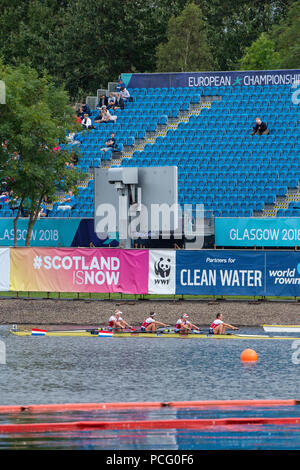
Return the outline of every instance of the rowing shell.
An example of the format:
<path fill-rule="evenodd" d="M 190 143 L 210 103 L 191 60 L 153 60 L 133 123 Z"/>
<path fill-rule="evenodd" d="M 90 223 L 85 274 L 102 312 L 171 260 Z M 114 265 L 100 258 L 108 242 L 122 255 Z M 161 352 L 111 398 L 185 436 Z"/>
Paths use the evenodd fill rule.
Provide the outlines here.
<path fill-rule="evenodd" d="M 104 330 L 74 330 L 64 331 L 54 330 L 50 331 L 44 330 L 12 330 L 9 331 L 16 336 L 44 336 L 67 337 L 97 337 L 132 338 L 171 338 L 194 339 L 245 339 L 258 340 L 262 339 L 273 340 L 291 340 L 300 339 L 295 337 L 279 336 L 258 335 L 244 334 L 235 334 L 215 335 L 191 333 L 187 335 L 176 333 L 167 333 L 159 332 L 155 333 L 135 332 L 121 332 L 117 333 Z"/>
<path fill-rule="evenodd" d="M 300 331 L 300 325 L 263 325 L 263 328 L 265 332 L 273 333 L 299 333 Z"/>

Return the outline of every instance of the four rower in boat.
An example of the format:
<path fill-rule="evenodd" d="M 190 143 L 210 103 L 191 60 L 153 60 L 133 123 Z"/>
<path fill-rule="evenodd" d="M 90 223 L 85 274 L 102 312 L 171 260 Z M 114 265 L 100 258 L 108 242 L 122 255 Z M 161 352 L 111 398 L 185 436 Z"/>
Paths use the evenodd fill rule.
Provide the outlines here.
<path fill-rule="evenodd" d="M 132 329 L 132 328 L 121 316 L 122 312 L 120 310 L 116 310 L 113 315 L 109 318 L 107 330 L 118 330 L 127 328 Z"/>
<path fill-rule="evenodd" d="M 163 326 L 167 327 L 168 325 L 164 323 L 158 321 L 153 318 L 156 314 L 157 313 L 151 312 L 149 316 L 143 323 L 141 327 L 141 331 L 150 332 L 154 332 L 157 330 L 157 326 Z"/>
<path fill-rule="evenodd" d="M 211 325 L 209 329 L 209 334 L 216 334 L 214 335 L 221 334 L 226 334 L 226 328 L 228 328 L 234 330 L 238 330 L 238 328 L 232 325 L 225 323 L 224 322 L 222 313 L 218 313 L 215 320 L 214 321 Z"/>
<path fill-rule="evenodd" d="M 218 313 L 215 320 L 211 325 L 209 329 L 209 334 L 221 335 L 226 334 L 226 329 L 238 330 L 238 328 L 232 325 L 228 324 L 223 321 L 223 315 L 220 313 Z M 116 310 L 113 315 L 109 318 L 107 330 L 116 330 L 133 329 L 133 327 L 131 326 L 121 317 L 122 313 L 120 310 Z M 177 320 L 175 328 L 175 333 L 185 334 L 189 334 L 193 330 L 199 331 L 199 328 L 188 320 L 189 316 L 188 314 L 184 314 Z M 154 316 L 156 316 L 156 312 L 151 312 L 148 318 L 146 318 L 141 327 L 141 332 L 156 332 L 159 326 L 163 327 L 167 327 L 168 325 L 162 322 L 160 322 L 154 319 Z"/>
<path fill-rule="evenodd" d="M 199 331 L 199 328 L 195 325 L 188 321 L 189 315 L 187 314 L 183 314 L 177 321 L 175 328 L 175 332 L 178 333 L 184 334 L 188 334 L 190 333 L 192 328 Z"/>

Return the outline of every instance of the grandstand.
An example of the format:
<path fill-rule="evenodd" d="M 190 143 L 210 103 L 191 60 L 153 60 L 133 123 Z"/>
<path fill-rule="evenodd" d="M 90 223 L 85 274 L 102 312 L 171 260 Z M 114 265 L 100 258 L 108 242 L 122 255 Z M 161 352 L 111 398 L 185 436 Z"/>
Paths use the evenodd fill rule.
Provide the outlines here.
<path fill-rule="evenodd" d="M 93 204 L 93 183 L 92 168 L 100 166 L 178 166 L 178 191 L 180 204 L 205 204 L 207 217 L 300 216 L 299 117 L 299 106 L 293 103 L 291 85 L 260 86 L 216 86 L 198 87 L 128 88 L 134 101 L 127 102 L 124 110 L 116 110 L 117 122 L 109 124 L 95 124 L 96 130 L 82 133 L 81 154 L 77 165 L 85 171 L 90 171 L 90 179 L 85 188 L 79 188 L 78 203 L 70 216 L 75 217 L 91 217 Z M 251 130 L 256 116 L 260 116 L 268 125 L 271 134 L 262 136 L 251 136 Z M 114 156 L 110 151 L 104 154 L 98 151 L 113 130 L 120 150 Z M 99 113 L 95 109 L 91 120 Z M 58 216 L 53 210 L 49 216 Z"/>
<path fill-rule="evenodd" d="M 93 206 L 94 191 L 93 168 L 116 166 L 178 166 L 178 204 L 204 204 L 207 217 L 250 217 L 254 216 L 275 217 L 298 217 L 300 213 L 300 197 L 299 134 L 300 106 L 293 102 L 291 84 L 265 85 L 250 85 L 175 87 L 150 87 L 128 88 L 133 101 L 127 101 L 124 110 L 115 110 L 116 122 L 107 124 L 95 124 L 95 129 L 81 132 L 80 155 L 77 166 L 88 174 L 88 179 L 79 187 L 76 207 L 71 211 L 58 212 L 55 204 L 48 217 L 93 217 Z M 250 136 L 256 116 L 260 116 L 268 125 L 270 135 Z M 105 153 L 100 151 L 111 132 L 115 133 L 119 151 Z M 0 213 L 0 217 L 12 216 L 11 209 L 4 204 Z M 92 123 L 99 112 L 94 106 L 91 117 Z M 68 144 L 70 152 L 73 144 Z"/>

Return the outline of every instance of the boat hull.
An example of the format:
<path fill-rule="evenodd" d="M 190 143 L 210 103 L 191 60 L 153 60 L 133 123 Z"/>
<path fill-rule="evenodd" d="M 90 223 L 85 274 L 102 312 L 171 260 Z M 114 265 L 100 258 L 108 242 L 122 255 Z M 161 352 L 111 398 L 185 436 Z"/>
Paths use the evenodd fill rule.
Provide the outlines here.
<path fill-rule="evenodd" d="M 300 325 L 263 325 L 263 328 L 265 332 L 274 333 L 300 333 Z"/>
<path fill-rule="evenodd" d="M 102 338 L 106 337 L 115 338 L 147 338 L 151 339 L 163 338 L 168 339 L 172 338 L 185 339 L 211 339 L 215 340 L 228 339 L 245 339 L 258 340 L 262 339 L 269 340 L 294 340 L 299 338 L 283 336 L 254 335 L 248 334 L 230 334 L 220 335 L 198 334 L 192 334 L 185 335 L 177 333 L 137 333 L 131 332 L 119 333 L 115 333 L 107 335 L 100 331 L 82 331 L 84 330 L 76 331 L 77 330 L 69 331 L 48 331 L 42 336 L 67 337 L 87 337 Z M 17 336 L 35 336 L 31 330 L 16 330 L 18 331 L 11 330 L 11 333 Z"/>

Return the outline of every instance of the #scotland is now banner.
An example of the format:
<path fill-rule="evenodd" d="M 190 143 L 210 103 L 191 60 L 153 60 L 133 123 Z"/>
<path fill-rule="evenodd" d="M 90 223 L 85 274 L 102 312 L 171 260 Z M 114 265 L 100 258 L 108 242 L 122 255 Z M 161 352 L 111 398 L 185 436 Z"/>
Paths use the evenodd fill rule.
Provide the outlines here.
<path fill-rule="evenodd" d="M 133 294 L 148 294 L 148 262 L 149 258 L 147 250 L 95 249 L 77 249 L 67 248 L 63 249 L 49 248 L 20 248 L 11 250 L 11 267 L 10 290 L 15 291 L 71 292 L 119 292 Z"/>

